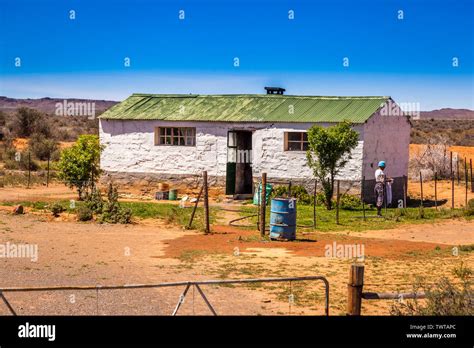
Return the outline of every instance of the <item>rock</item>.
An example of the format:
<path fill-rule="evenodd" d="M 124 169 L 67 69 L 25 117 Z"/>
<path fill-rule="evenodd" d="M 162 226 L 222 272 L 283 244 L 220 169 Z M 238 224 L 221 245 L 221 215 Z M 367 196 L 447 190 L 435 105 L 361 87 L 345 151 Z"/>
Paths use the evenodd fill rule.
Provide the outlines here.
<path fill-rule="evenodd" d="M 18 205 L 14 207 L 13 212 L 15 214 L 23 214 L 24 212 L 24 207 L 22 205 Z"/>

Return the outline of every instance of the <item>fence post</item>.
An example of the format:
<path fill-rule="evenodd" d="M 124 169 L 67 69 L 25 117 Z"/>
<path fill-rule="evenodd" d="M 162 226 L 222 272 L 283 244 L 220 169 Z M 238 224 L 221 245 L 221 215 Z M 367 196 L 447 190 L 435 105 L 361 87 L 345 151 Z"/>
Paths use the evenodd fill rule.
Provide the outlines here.
<path fill-rule="evenodd" d="M 316 212 L 317 188 L 317 179 L 315 179 L 314 187 L 313 200 L 313 228 L 316 229 Z"/>
<path fill-rule="evenodd" d="M 205 221 L 205 232 L 206 234 L 210 233 L 209 220 L 209 215 L 208 186 L 208 182 L 207 171 L 203 171 L 203 181 L 204 201 Z"/>
<path fill-rule="evenodd" d="M 363 213 L 363 220 L 366 221 L 365 204 L 364 188 L 365 186 L 365 176 L 362 177 L 361 188 L 361 197 Z"/>
<path fill-rule="evenodd" d="M 262 237 L 266 236 L 265 235 L 265 231 L 266 221 L 265 222 L 266 214 L 266 189 L 267 177 L 267 173 L 262 173 L 262 184 L 261 188 L 260 207 L 260 232 Z"/>
<path fill-rule="evenodd" d="M 454 152 L 450 151 L 450 174 L 453 175 L 453 153 Z"/>
<path fill-rule="evenodd" d="M 49 187 L 49 183 L 50 169 L 50 157 L 51 153 L 49 151 L 48 155 L 47 164 L 47 179 L 46 186 Z"/>
<path fill-rule="evenodd" d="M 474 194 L 474 185 L 473 174 L 472 163 L 472 159 L 470 159 L 470 176 L 471 188 L 471 192 L 473 192 Z"/>
<path fill-rule="evenodd" d="M 28 153 L 28 181 L 27 188 L 30 188 L 31 174 L 31 154 L 29 150 Z"/>
<path fill-rule="evenodd" d="M 203 192 L 203 186 L 202 186 L 198 195 L 197 199 L 193 208 L 193 209 L 187 229 L 191 229 L 193 220 L 195 215 L 196 210 L 200 199 Z"/>
<path fill-rule="evenodd" d="M 464 161 L 464 165 L 465 183 L 465 208 L 467 208 L 468 200 L 468 171 L 467 164 L 467 160 L 465 157 Z"/>
<path fill-rule="evenodd" d="M 434 175 L 434 188 L 435 200 L 434 205 L 435 203 L 435 207 L 436 211 L 438 209 L 437 202 L 437 172 L 435 172 Z"/>
<path fill-rule="evenodd" d="M 360 265 L 352 264 L 349 277 L 348 291 L 347 314 L 353 316 L 359 316 L 361 313 L 362 293 L 364 280 L 364 266 Z"/>
<path fill-rule="evenodd" d="M 456 161 L 457 177 L 457 184 L 460 185 L 460 164 L 459 153 L 456 157 Z"/>
<path fill-rule="evenodd" d="M 403 196 L 404 202 L 404 208 L 407 208 L 407 190 L 408 190 L 407 186 L 408 180 L 407 176 L 403 176 L 403 192 L 404 198 Z"/>
<path fill-rule="evenodd" d="M 451 198 L 452 200 L 451 209 L 454 209 L 454 174 L 455 173 L 451 172 Z"/>
<path fill-rule="evenodd" d="M 339 214 L 340 196 L 340 180 L 337 180 L 336 198 L 336 224 L 339 224 Z"/>
<path fill-rule="evenodd" d="M 421 171 L 419 172 L 420 180 L 420 195 L 421 199 L 420 204 L 420 208 L 423 208 L 423 180 Z"/>

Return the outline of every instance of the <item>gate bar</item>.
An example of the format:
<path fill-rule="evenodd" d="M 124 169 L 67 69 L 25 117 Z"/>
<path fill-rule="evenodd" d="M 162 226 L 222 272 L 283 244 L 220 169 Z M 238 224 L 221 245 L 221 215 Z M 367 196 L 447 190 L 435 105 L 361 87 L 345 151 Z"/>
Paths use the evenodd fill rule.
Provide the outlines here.
<path fill-rule="evenodd" d="M 301 281 L 310 280 L 321 280 L 325 286 L 325 315 L 329 316 L 329 282 L 324 276 L 304 276 L 302 277 L 269 278 L 234 279 L 220 280 L 211 280 L 187 282 L 175 282 L 151 284 L 135 284 L 113 285 L 108 285 L 100 286 L 96 285 L 92 286 L 61 286 L 39 287 L 12 287 L 0 288 L 0 296 L 7 304 L 6 298 L 4 298 L 3 292 L 23 292 L 46 291 L 73 290 L 96 290 L 99 286 L 101 290 L 131 289 L 146 288 L 155 288 L 179 286 L 186 285 L 184 296 L 191 285 L 210 285 L 229 284 L 248 283 L 271 282 Z M 175 309 L 174 313 L 178 310 L 181 304 L 180 302 Z M 6 306 L 11 307 L 9 304 Z"/>

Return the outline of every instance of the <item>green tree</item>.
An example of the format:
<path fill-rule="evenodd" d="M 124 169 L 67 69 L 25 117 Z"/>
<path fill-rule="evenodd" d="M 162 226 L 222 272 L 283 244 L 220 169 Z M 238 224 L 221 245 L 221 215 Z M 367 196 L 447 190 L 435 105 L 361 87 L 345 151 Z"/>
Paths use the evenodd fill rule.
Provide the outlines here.
<path fill-rule="evenodd" d="M 73 146 L 62 151 L 58 167 L 60 172 L 59 175 L 60 179 L 64 180 L 65 184 L 71 188 L 75 187 L 78 191 L 79 199 L 82 200 L 95 186 L 95 184 L 99 177 L 101 172 L 100 167 L 100 156 L 101 148 L 98 136 L 94 135 L 81 135 Z"/>
<path fill-rule="evenodd" d="M 58 157 L 57 150 L 58 152 L 58 142 L 53 139 L 44 138 L 41 134 L 36 133 L 31 136 L 29 143 L 29 147 L 34 155 L 40 160 L 47 160 L 48 158 L 53 159 Z"/>
<path fill-rule="evenodd" d="M 28 137 L 34 133 L 39 133 L 46 137 L 50 137 L 51 135 L 49 124 L 44 114 L 34 109 L 26 108 L 27 107 L 22 107 L 17 110 L 11 126 L 12 132 L 16 135 L 20 137 Z"/>
<path fill-rule="evenodd" d="M 350 122 L 343 122 L 331 127 L 325 128 L 315 125 L 308 130 L 308 138 L 309 148 L 307 152 L 307 161 L 314 174 L 322 184 L 325 197 L 325 204 L 328 210 L 332 210 L 332 198 L 334 191 L 334 185 L 335 177 L 343 166 L 351 159 L 350 153 L 356 146 L 358 142 L 358 133 L 352 129 Z"/>

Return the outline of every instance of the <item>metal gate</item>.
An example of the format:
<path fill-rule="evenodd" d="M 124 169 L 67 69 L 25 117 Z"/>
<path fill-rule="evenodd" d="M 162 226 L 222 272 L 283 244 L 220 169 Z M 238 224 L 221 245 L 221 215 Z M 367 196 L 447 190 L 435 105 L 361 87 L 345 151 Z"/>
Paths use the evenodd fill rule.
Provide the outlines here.
<path fill-rule="evenodd" d="M 97 305 L 99 301 L 99 292 L 105 290 L 136 289 L 155 288 L 174 287 L 183 286 L 185 287 L 179 298 L 177 303 L 171 315 L 175 316 L 178 312 L 192 286 L 196 289 L 213 315 L 218 315 L 215 309 L 210 302 L 203 291 L 202 286 L 211 285 L 236 284 L 275 282 L 289 282 L 308 281 L 322 281 L 325 288 L 325 315 L 329 316 L 329 283 L 325 277 L 321 276 L 307 276 L 305 277 L 266 278 L 242 279 L 208 280 L 202 281 L 173 282 L 169 283 L 145 284 L 128 284 L 124 285 L 94 286 L 67 286 L 45 287 L 13 287 L 0 289 L 0 297 L 9 310 L 12 315 L 18 315 L 5 296 L 6 293 L 13 292 L 38 292 L 42 291 L 87 290 L 95 290 Z"/>

